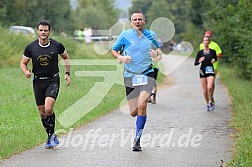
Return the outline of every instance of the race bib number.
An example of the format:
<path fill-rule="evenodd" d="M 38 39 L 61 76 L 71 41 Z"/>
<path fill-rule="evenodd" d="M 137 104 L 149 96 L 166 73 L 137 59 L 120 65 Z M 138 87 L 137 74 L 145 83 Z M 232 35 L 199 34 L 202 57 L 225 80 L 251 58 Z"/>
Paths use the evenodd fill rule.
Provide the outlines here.
<path fill-rule="evenodd" d="M 205 73 L 208 74 L 214 74 L 214 68 L 211 66 L 207 66 L 205 70 Z"/>
<path fill-rule="evenodd" d="M 147 76 L 143 75 L 134 75 L 132 78 L 132 86 L 137 86 L 144 85 L 148 84 L 148 80 Z"/>

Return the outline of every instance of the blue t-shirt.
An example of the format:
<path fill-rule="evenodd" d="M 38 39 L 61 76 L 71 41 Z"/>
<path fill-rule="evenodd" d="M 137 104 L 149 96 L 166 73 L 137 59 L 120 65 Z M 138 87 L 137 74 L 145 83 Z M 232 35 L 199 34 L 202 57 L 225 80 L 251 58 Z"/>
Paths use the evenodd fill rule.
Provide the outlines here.
<path fill-rule="evenodd" d="M 124 77 L 132 77 L 132 72 L 140 74 L 145 71 L 149 69 L 150 70 L 146 73 L 154 71 L 150 68 L 152 61 L 150 54 L 150 50 L 153 44 L 156 48 L 160 48 L 159 42 L 157 41 L 157 37 L 154 31 L 146 30 L 143 31 L 143 34 L 139 39 L 137 30 L 132 29 L 128 29 L 130 30 L 123 31 L 118 37 L 114 45 L 113 44 L 112 50 L 121 51 L 123 48 L 123 55 L 127 55 L 131 56 L 131 61 L 129 64 L 125 64 L 124 66 L 125 68 Z"/>

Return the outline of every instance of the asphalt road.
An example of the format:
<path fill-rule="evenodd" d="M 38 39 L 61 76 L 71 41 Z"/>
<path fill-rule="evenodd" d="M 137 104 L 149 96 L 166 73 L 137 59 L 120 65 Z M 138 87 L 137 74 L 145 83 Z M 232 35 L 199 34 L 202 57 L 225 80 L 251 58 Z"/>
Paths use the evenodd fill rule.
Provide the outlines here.
<path fill-rule="evenodd" d="M 44 144 L 16 155 L 0 162 L 0 167 L 22 167 L 69 166 L 73 167 L 78 166 L 130 166 L 151 166 L 192 167 L 200 167 L 198 166 L 211 167 L 220 166 L 222 161 L 227 162 L 231 157 L 231 146 L 233 141 L 231 137 L 233 132 L 228 126 L 231 116 L 230 102 L 227 92 L 217 77 L 215 94 L 216 106 L 216 111 L 206 112 L 202 91 L 198 74 L 198 67 L 194 67 L 192 58 L 187 58 L 183 63 L 174 69 L 169 76 L 172 81 L 158 90 L 157 100 L 157 104 L 149 104 L 147 121 L 141 141 L 143 152 L 132 152 L 132 148 L 135 126 L 135 118 L 131 118 L 129 114 L 125 114 L 118 109 L 108 114 L 85 126 L 70 132 L 60 138 L 61 144 L 59 147 L 50 150 L 44 149 Z M 168 60 L 166 66 L 170 67 L 174 66 L 174 62 L 178 61 L 182 58 L 174 55 L 168 58 L 164 57 L 164 61 Z"/>

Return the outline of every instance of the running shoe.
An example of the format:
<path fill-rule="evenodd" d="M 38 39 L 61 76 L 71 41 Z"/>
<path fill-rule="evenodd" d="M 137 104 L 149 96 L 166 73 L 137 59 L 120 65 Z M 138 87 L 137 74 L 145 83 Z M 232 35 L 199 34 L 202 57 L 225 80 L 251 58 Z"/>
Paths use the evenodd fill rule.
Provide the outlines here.
<path fill-rule="evenodd" d="M 152 103 L 152 99 L 151 98 L 153 95 L 153 93 L 151 93 L 148 99 L 148 103 Z"/>
<path fill-rule="evenodd" d="M 209 108 L 211 111 L 215 110 L 215 107 L 213 103 L 211 102 L 209 102 Z"/>
<path fill-rule="evenodd" d="M 151 96 L 151 102 L 152 104 L 156 104 L 156 94 L 153 94 L 152 98 Z"/>
<path fill-rule="evenodd" d="M 148 98 L 148 103 L 151 103 L 151 97 Z"/>
<path fill-rule="evenodd" d="M 53 148 L 53 146 L 51 142 L 51 135 L 49 135 L 45 145 L 45 148 L 48 149 Z"/>
<path fill-rule="evenodd" d="M 206 111 L 210 111 L 210 105 L 208 103 L 206 106 Z"/>
<path fill-rule="evenodd" d="M 212 100 L 213 105 L 215 105 L 215 101 L 213 97 Z"/>
<path fill-rule="evenodd" d="M 136 139 L 138 138 L 135 138 L 134 143 L 133 150 L 131 151 L 142 151 L 140 144 L 140 138 Z"/>
<path fill-rule="evenodd" d="M 57 135 L 55 134 L 54 133 L 51 137 L 51 143 L 53 147 L 56 146 L 60 145 L 59 144 L 59 140 L 57 139 Z"/>

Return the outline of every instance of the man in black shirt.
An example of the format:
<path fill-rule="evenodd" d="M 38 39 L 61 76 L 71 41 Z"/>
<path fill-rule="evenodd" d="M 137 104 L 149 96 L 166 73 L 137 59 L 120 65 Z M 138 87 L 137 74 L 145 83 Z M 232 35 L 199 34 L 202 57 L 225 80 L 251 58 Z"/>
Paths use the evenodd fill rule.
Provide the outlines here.
<path fill-rule="evenodd" d="M 55 119 L 55 115 L 53 109 L 56 100 L 58 95 L 60 84 L 59 70 L 58 63 L 58 54 L 64 59 L 65 65 L 65 78 L 68 87 L 70 84 L 70 63 L 69 56 L 65 48 L 61 43 L 49 38 L 51 25 L 47 20 L 41 20 L 37 25 L 38 40 L 37 39 L 26 46 L 20 65 L 21 69 L 27 78 L 30 78 L 33 72 L 34 76 L 33 83 L 33 87 L 36 103 L 38 108 L 42 123 L 48 135 L 45 147 L 48 149 L 58 145 L 59 142 L 55 133 L 54 135 Z M 32 72 L 27 67 L 30 60 L 32 60 Z"/>

